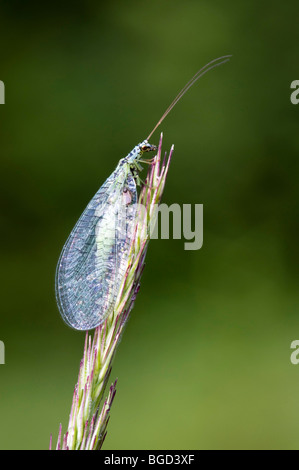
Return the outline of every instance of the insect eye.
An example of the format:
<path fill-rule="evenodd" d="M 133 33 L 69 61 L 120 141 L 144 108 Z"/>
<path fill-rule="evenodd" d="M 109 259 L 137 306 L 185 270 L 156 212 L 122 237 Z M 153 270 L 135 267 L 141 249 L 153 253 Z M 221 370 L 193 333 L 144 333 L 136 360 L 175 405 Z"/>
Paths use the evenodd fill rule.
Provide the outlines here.
<path fill-rule="evenodd" d="M 154 151 L 157 150 L 157 147 L 148 143 L 141 145 L 140 148 L 141 151 L 144 152 Z"/>

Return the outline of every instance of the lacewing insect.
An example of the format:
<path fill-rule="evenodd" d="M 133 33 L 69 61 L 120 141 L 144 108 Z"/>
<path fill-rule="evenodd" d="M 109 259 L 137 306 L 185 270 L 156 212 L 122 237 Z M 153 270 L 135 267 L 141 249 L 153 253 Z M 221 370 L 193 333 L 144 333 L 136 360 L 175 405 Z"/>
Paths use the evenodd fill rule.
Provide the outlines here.
<path fill-rule="evenodd" d="M 141 171 L 140 162 L 144 153 L 157 150 L 156 146 L 149 143 L 149 139 L 174 106 L 192 85 L 202 76 L 210 70 L 228 61 L 231 56 L 223 56 L 210 62 L 200 69 L 179 93 L 164 113 L 147 138 L 137 145 L 133 149 L 128 155 L 120 160 L 115 170 L 99 189 L 87 206 L 69 236 L 63 248 L 57 265 L 55 286 L 57 303 L 63 320 L 70 326 L 78 330 L 90 330 L 100 325 L 113 311 L 118 292 L 125 274 L 130 246 L 130 233 L 133 229 L 136 215 L 135 210 L 138 197 L 137 186 L 140 182 L 139 173 Z"/>

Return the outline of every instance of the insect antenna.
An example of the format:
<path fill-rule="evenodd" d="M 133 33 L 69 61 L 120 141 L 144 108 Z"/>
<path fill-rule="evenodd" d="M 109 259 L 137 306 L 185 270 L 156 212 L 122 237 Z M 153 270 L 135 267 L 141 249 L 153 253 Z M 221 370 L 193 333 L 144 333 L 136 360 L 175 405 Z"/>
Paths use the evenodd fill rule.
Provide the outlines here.
<path fill-rule="evenodd" d="M 149 135 L 146 140 L 148 141 L 154 132 L 173 108 L 176 104 L 194 83 L 205 74 L 209 71 L 216 67 L 225 63 L 230 59 L 231 55 L 226 55 L 221 57 L 220 57 L 211 61 L 201 68 L 182 89 L 166 110 Z"/>

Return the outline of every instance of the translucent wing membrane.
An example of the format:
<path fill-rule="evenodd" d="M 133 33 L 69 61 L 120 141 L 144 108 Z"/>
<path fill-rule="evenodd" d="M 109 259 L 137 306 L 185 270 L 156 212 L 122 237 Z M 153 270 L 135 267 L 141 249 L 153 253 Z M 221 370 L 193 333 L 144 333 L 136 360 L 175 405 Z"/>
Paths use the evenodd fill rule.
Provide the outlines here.
<path fill-rule="evenodd" d="M 63 249 L 58 263 L 56 275 L 56 297 L 60 312 L 66 323 L 77 330 L 86 330 L 94 328 L 101 324 L 113 310 L 118 292 L 124 275 L 131 242 L 130 232 L 135 216 L 137 197 L 135 181 L 131 174 L 129 165 L 125 163 L 115 170 L 95 195 L 86 208 L 71 233 Z"/>

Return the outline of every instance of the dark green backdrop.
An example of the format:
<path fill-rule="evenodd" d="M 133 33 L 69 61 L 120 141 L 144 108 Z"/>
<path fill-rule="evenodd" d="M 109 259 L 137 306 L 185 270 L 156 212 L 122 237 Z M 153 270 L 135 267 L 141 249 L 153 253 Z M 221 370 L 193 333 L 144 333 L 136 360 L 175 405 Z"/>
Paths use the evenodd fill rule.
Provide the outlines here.
<path fill-rule="evenodd" d="M 1 78 L 6 85 L 6 104 L 0 107 L 1 202 L 1 309 L 0 338 L 6 346 L 6 364 L 0 366 L 0 449 L 47 449 L 50 432 L 56 437 L 60 421 L 65 431 L 85 335 L 65 327 L 57 311 L 54 294 L 55 267 L 62 245 L 87 202 L 126 153 L 147 135 L 180 88 L 207 61 L 224 54 L 233 54 L 232 61 L 206 75 L 184 98 L 163 123 L 164 149 L 176 144 L 163 201 L 169 204 L 203 203 L 204 207 L 204 245 L 200 251 L 184 251 L 184 240 L 153 240 L 149 247 L 141 291 L 116 356 L 111 379 L 119 379 L 104 449 L 299 448 L 299 367 L 290 363 L 290 342 L 299 338 L 298 253 L 299 150 L 298 131 L 299 108 L 290 103 L 290 83 L 299 77 L 297 2 L 176 1 L 76 2 L 28 2 L 8 0 L 0 3 Z M 156 144 L 160 132 L 156 132 L 151 141 Z"/>

